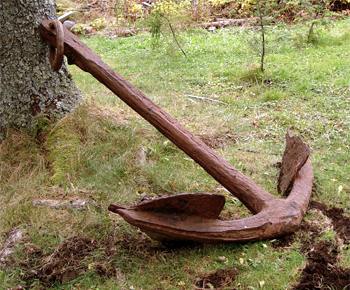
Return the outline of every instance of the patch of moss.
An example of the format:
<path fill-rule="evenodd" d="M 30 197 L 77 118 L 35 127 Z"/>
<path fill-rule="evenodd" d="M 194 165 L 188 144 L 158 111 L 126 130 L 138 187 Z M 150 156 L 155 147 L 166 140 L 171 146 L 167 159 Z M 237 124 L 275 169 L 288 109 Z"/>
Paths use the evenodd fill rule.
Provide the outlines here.
<path fill-rule="evenodd" d="M 48 137 L 46 146 L 48 150 L 48 158 L 50 162 L 52 170 L 52 176 L 51 178 L 54 184 L 60 184 L 58 185 L 67 184 L 72 179 L 72 175 L 79 169 L 81 146 L 82 148 L 82 136 L 79 137 L 77 130 L 78 128 L 73 124 L 76 123 L 73 118 L 67 117 L 60 122 L 50 133 Z"/>
<path fill-rule="evenodd" d="M 102 183 L 115 182 L 123 176 L 128 169 L 128 164 L 133 158 L 134 153 L 132 148 L 136 148 L 138 141 L 134 134 L 134 129 L 128 126 L 126 121 L 116 112 L 91 104 L 83 104 L 74 113 L 61 120 L 51 131 L 48 136 L 46 145 L 48 152 L 48 157 L 52 167 L 52 183 L 66 186 L 80 179 L 88 182 L 89 178 L 97 183 Z"/>

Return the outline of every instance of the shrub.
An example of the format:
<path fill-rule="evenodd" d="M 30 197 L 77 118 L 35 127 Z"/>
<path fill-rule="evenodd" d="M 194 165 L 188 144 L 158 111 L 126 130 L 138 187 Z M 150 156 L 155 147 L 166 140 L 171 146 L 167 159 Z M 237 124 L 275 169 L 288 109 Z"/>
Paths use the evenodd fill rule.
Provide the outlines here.
<path fill-rule="evenodd" d="M 105 18 L 103 17 L 99 18 L 97 18 L 90 23 L 90 26 L 96 30 L 99 31 L 103 29 L 107 26 L 107 22 Z"/>
<path fill-rule="evenodd" d="M 158 13 L 164 16 L 171 17 L 179 17 L 189 12 L 191 8 L 191 3 L 189 0 L 179 1 L 167 0 L 163 0 L 155 3 L 152 13 Z"/>

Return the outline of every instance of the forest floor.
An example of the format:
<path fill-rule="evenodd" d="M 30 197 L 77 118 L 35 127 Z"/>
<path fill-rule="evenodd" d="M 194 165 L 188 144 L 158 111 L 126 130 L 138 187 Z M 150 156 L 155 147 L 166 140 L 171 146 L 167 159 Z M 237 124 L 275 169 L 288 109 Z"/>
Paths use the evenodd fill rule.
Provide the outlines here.
<path fill-rule="evenodd" d="M 0 280 L 0 290 L 20 286 L 28 289 L 317 289 L 348 289 L 350 280 L 350 19 L 344 19 L 316 27 L 312 43 L 307 43 L 308 24 L 271 26 L 267 30 L 266 73 L 259 73 L 258 36 L 256 29 L 232 28 L 211 32 L 195 29 L 178 34 L 179 39 L 188 58 L 179 52 L 171 37 L 162 36 L 159 47 L 154 49 L 148 32 L 133 37 L 112 39 L 101 36 L 85 38 L 85 42 L 112 67 L 238 168 L 270 192 L 276 192 L 278 166 L 284 147 L 284 137 L 288 128 L 301 135 L 311 148 L 315 177 L 312 201 L 300 230 L 292 236 L 268 241 L 212 245 L 189 245 L 178 248 L 169 248 L 152 240 L 106 209 L 110 203 L 131 204 L 147 197 L 184 192 L 215 192 L 225 194 L 227 201 L 222 217 L 238 218 L 249 214 L 239 201 L 231 196 L 198 166 L 88 74 L 72 66 L 70 70 L 85 99 L 75 112 L 53 125 L 42 117 L 38 117 L 36 126 L 31 133 L 10 132 L 8 139 L 0 145 Z"/>

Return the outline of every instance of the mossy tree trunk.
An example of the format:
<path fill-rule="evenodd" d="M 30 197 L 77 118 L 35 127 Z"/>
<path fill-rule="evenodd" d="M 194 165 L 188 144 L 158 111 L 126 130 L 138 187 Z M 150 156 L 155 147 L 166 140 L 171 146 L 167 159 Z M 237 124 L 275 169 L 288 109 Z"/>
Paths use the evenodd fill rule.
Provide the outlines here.
<path fill-rule="evenodd" d="M 48 61 L 48 47 L 41 39 L 38 30 L 38 26 L 44 18 L 55 19 L 55 0 L 0 0 L 0 135 L 4 133 L 6 128 L 27 128 L 31 126 L 34 117 L 38 115 L 45 115 L 52 119 L 56 119 L 73 110 L 80 99 L 80 93 L 74 84 L 65 66 L 58 72 L 53 72 Z"/>

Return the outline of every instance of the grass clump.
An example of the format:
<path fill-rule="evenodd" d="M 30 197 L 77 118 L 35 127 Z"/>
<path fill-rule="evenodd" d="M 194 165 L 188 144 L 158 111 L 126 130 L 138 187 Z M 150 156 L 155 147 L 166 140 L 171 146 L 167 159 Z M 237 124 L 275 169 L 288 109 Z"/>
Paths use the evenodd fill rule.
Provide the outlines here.
<path fill-rule="evenodd" d="M 54 184 L 62 185 L 63 184 L 68 184 L 73 180 L 71 175 L 79 170 L 79 166 L 80 154 L 79 148 L 81 147 L 81 140 L 75 129 L 62 127 L 58 126 L 48 137 L 47 144 L 50 152 L 49 156 L 50 163 L 52 167 L 53 174 L 51 178 Z"/>
<path fill-rule="evenodd" d="M 282 91 L 278 89 L 269 89 L 265 91 L 262 97 L 262 100 L 265 102 L 270 102 L 283 100 L 286 96 L 283 91 Z"/>
<path fill-rule="evenodd" d="M 242 72 L 240 79 L 245 82 L 250 83 L 260 83 L 263 81 L 264 77 L 264 71 L 263 73 L 258 65 L 250 65 L 246 70 Z"/>
<path fill-rule="evenodd" d="M 111 111 L 89 105 L 83 105 L 71 115 L 68 116 L 59 122 L 50 132 L 47 139 L 47 146 L 49 153 L 48 157 L 52 167 L 52 180 L 54 184 L 67 186 L 71 183 L 75 183 L 79 178 L 86 178 L 96 176 L 100 170 L 102 174 L 108 175 L 108 171 L 113 171 L 116 183 L 118 180 L 117 176 L 124 174 L 126 164 L 122 161 L 127 161 L 127 156 L 122 155 L 138 143 L 133 141 L 133 134 L 132 129 L 127 128 L 116 112 Z"/>

